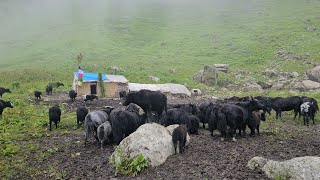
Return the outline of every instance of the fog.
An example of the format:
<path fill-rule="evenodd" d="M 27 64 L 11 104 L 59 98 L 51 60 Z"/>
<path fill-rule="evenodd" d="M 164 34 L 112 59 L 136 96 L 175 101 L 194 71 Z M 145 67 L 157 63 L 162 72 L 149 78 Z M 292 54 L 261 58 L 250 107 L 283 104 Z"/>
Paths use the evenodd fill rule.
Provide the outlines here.
<path fill-rule="evenodd" d="M 117 43 L 114 37 L 115 34 L 123 32 L 136 37 L 139 36 L 140 25 L 153 30 L 152 34 L 143 34 L 148 32 L 141 32 L 144 37 L 146 42 L 154 43 L 149 37 L 158 37 L 157 42 L 162 39 L 167 40 L 171 37 L 170 32 L 177 33 L 183 29 L 183 34 L 206 34 L 210 26 L 214 25 L 218 27 L 230 23 L 237 22 L 238 14 L 248 14 L 252 13 L 253 18 L 256 14 L 255 9 L 262 0 L 247 0 L 243 2 L 231 0 L 117 0 L 96 0 L 92 1 L 86 0 L 0 0 L 0 21 L 1 25 L 0 32 L 0 68 L 12 66 L 12 63 L 21 64 L 25 62 L 36 61 L 43 62 L 48 59 L 56 57 L 67 59 L 76 54 L 82 51 L 94 51 L 91 48 L 109 43 Z M 130 41 L 140 41 L 140 39 L 131 38 Z M 241 20 L 247 21 L 247 16 Z"/>

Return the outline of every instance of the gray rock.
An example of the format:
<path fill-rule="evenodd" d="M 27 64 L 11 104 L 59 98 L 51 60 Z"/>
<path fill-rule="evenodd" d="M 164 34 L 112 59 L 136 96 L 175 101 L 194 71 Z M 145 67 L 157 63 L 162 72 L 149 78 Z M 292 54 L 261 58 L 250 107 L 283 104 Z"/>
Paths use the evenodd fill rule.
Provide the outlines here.
<path fill-rule="evenodd" d="M 200 72 L 199 70 L 193 78 L 193 80 L 198 81 L 196 82 L 202 83 L 202 78 L 204 70 L 200 70 Z"/>
<path fill-rule="evenodd" d="M 160 81 L 160 78 L 152 76 L 149 76 L 149 80 L 155 81 L 156 82 Z"/>
<path fill-rule="evenodd" d="M 279 83 L 273 84 L 273 87 L 272 85 L 271 90 L 281 90 L 285 88 L 285 85 L 283 83 L 277 82 Z"/>
<path fill-rule="evenodd" d="M 175 69 L 171 69 L 170 68 L 169 73 L 174 74 L 176 73 Z"/>
<path fill-rule="evenodd" d="M 214 64 L 214 68 L 215 66 L 217 70 L 225 73 L 228 73 L 229 69 L 229 66 L 231 65 L 227 64 Z"/>
<path fill-rule="evenodd" d="M 277 77 L 278 75 L 277 71 L 273 69 L 271 70 L 267 68 L 268 69 L 264 69 L 266 70 L 262 72 L 262 74 L 270 78 Z"/>
<path fill-rule="evenodd" d="M 164 126 L 154 123 L 149 123 L 141 126 L 133 133 L 121 141 L 118 148 L 121 148 L 126 155 L 135 157 L 141 153 L 146 158 L 150 160 L 151 167 L 158 166 L 163 163 L 169 156 L 174 154 L 174 149 L 172 141 L 172 130 L 179 125 L 173 125 L 166 128 Z M 121 157 L 118 151 L 116 151 L 111 155 L 111 159 L 114 159 L 115 162 L 119 162 Z M 187 142 L 189 138 L 191 137 L 187 137 Z"/>
<path fill-rule="evenodd" d="M 320 82 L 320 66 L 316 66 L 316 67 L 311 70 L 312 71 L 307 72 L 307 75 L 309 79 L 313 81 Z"/>
<path fill-rule="evenodd" d="M 313 81 L 309 80 L 304 80 L 302 81 L 301 82 L 303 86 L 304 86 L 306 90 L 311 90 L 320 89 L 320 83 L 318 82 Z"/>
<path fill-rule="evenodd" d="M 269 160 L 262 157 L 255 157 L 250 160 L 247 165 L 251 170 L 261 170 L 266 173 L 266 175 L 270 178 L 274 179 L 279 178 L 297 180 L 299 180 L 320 179 L 320 157 L 310 156 L 307 156 L 303 157 L 299 157 L 284 161 L 281 162 L 277 161 Z"/>
<path fill-rule="evenodd" d="M 242 87 L 243 91 L 249 92 L 253 91 L 257 91 L 261 92 L 262 91 L 262 87 L 258 84 L 257 83 L 254 83 L 250 84 L 245 84 L 243 88 Z"/>
<path fill-rule="evenodd" d="M 272 84 L 270 83 L 263 82 L 260 81 L 256 83 L 261 86 L 262 89 L 268 89 L 272 87 Z"/>
<path fill-rule="evenodd" d="M 203 74 L 201 78 L 201 82 L 209 86 L 213 86 L 217 84 L 217 80 L 218 76 L 217 71 L 215 67 L 216 66 L 210 66 L 206 65 L 204 68 Z"/>

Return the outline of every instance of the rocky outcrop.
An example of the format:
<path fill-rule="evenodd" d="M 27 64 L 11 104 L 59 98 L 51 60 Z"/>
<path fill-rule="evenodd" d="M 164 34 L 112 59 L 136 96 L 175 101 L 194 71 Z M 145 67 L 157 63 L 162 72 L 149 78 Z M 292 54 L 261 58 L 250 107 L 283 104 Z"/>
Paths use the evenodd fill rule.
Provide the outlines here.
<path fill-rule="evenodd" d="M 309 80 L 303 80 L 302 82 L 301 80 L 301 84 L 305 87 L 306 90 L 311 90 L 320 89 L 320 83 L 318 82 L 313 81 Z"/>
<path fill-rule="evenodd" d="M 316 67 L 311 70 L 312 71 L 307 72 L 307 75 L 309 79 L 313 81 L 320 82 L 320 66 L 316 66 Z"/>
<path fill-rule="evenodd" d="M 140 153 L 146 158 L 150 161 L 151 166 L 157 166 L 165 162 L 168 156 L 174 154 L 174 149 L 172 141 L 172 133 L 173 129 L 179 125 L 172 125 L 165 128 L 164 126 L 154 123 L 149 124 L 145 124 L 141 126 L 133 133 L 129 135 L 129 136 L 122 140 L 118 147 L 122 149 L 121 153 L 122 152 L 126 154 L 124 156 L 120 154 L 117 150 L 111 155 L 111 159 L 112 159 L 116 162 L 120 162 L 120 158 L 127 157 L 131 157 L 129 156 L 135 157 L 139 155 Z M 186 140 L 190 139 L 189 134 Z"/>
<path fill-rule="evenodd" d="M 213 64 L 212 66 L 206 65 L 204 68 L 204 70 L 198 71 L 194 77 L 193 78 L 194 80 L 205 84 L 209 86 L 213 86 L 217 84 L 217 82 L 218 76 L 216 67 Z"/>
<path fill-rule="evenodd" d="M 262 157 L 255 157 L 250 160 L 247 165 L 250 169 L 254 170 L 258 169 L 264 171 L 269 178 L 276 179 L 284 179 L 301 180 L 316 179 L 320 179 L 320 157 L 310 156 L 306 156 L 304 157 L 300 157 L 280 162 L 281 161 L 275 161 L 266 159 Z"/>

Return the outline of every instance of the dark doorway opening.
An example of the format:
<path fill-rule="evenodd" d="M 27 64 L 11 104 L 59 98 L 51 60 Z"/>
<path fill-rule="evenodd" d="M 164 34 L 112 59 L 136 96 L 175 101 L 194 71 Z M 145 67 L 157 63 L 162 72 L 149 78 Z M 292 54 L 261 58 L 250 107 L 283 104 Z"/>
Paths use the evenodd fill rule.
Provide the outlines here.
<path fill-rule="evenodd" d="M 90 85 L 90 90 L 91 94 L 97 94 L 97 82 L 92 82 Z"/>

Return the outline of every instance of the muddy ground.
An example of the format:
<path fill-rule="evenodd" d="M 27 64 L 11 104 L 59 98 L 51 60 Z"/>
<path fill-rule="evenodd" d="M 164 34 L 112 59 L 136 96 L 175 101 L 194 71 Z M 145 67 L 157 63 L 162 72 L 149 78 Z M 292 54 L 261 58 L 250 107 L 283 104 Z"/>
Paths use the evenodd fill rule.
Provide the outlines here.
<path fill-rule="evenodd" d="M 112 167 L 108 162 L 114 147 L 110 145 L 101 150 L 99 145 L 91 144 L 84 146 L 83 141 L 83 130 L 77 130 L 73 131 L 64 135 L 54 134 L 50 137 L 42 138 L 40 141 L 44 150 L 56 147 L 58 147 L 58 151 L 38 162 L 31 157 L 29 164 L 31 166 L 40 167 L 42 173 L 35 175 L 36 179 L 54 179 L 62 176 L 66 179 L 167 179 L 268 179 L 264 173 L 259 171 L 252 171 L 246 167 L 248 161 L 255 156 L 261 156 L 276 160 L 285 160 L 302 156 L 320 156 L 320 142 L 318 126 L 303 127 L 296 124 L 301 124 L 302 120 L 299 122 L 287 121 L 282 124 L 277 131 L 278 133 L 271 132 L 266 129 L 262 129 L 261 136 L 254 137 L 240 138 L 235 142 L 229 140 L 221 141 L 218 135 L 212 137 L 207 130 L 200 128 L 199 135 L 191 135 L 190 145 L 186 149 L 185 153 L 171 156 L 167 159 L 165 163 L 157 167 L 151 168 L 134 177 L 115 176 Z M 98 109 L 102 106 L 110 105 L 119 108 L 122 106 L 119 99 L 108 99 L 89 102 L 85 105 L 91 109 Z M 82 100 L 78 100 L 72 104 L 68 99 L 50 97 L 49 101 L 64 102 L 67 111 L 74 111 L 77 105 L 83 104 Z M 190 99 L 170 98 L 168 103 L 182 103 L 203 101 L 205 99 Z M 50 171 L 50 167 L 55 167 L 56 171 Z"/>

